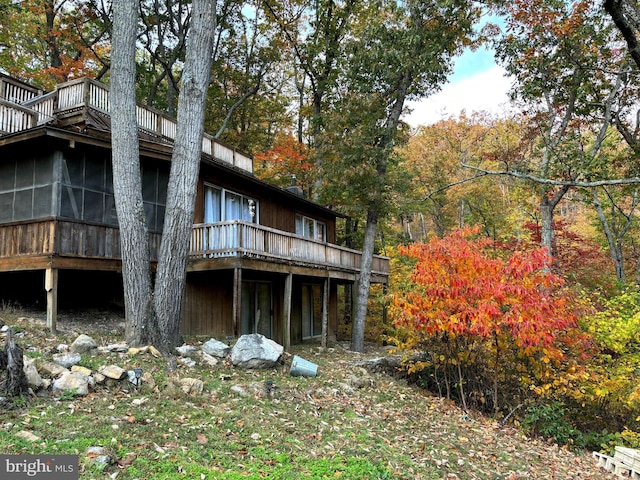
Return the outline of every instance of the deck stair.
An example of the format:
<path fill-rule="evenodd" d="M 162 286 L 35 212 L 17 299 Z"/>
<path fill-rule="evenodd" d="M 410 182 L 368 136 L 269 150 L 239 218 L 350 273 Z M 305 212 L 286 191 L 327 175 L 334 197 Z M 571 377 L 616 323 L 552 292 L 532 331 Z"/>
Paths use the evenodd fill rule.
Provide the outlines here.
<path fill-rule="evenodd" d="M 598 466 L 623 478 L 630 478 L 634 480 L 640 480 L 640 451 L 626 447 L 616 446 L 613 458 L 600 452 L 593 452 L 593 457 L 598 461 Z"/>

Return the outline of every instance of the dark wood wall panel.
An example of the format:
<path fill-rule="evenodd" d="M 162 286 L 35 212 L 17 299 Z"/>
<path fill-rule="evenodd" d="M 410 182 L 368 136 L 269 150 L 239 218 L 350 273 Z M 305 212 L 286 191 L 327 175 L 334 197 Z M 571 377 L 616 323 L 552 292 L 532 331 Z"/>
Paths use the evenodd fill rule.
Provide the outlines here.
<path fill-rule="evenodd" d="M 232 272 L 226 271 L 214 271 L 212 272 L 200 272 L 188 275 L 182 314 L 181 333 L 185 335 L 205 335 L 223 340 L 229 335 L 233 335 L 232 304 L 232 287 L 233 281 Z"/>
<path fill-rule="evenodd" d="M 48 254 L 53 252 L 53 235 L 54 221 L 43 221 L 35 223 L 20 223 L 16 224 L 0 225 L 0 257 L 8 257 L 22 255 Z"/>

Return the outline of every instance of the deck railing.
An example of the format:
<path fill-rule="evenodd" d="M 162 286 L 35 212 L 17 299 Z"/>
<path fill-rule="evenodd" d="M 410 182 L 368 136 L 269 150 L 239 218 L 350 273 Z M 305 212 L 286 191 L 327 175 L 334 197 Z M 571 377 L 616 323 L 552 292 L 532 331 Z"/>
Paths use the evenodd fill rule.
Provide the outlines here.
<path fill-rule="evenodd" d="M 213 258 L 242 256 L 295 262 L 317 266 L 340 268 L 355 272 L 360 269 L 362 253 L 358 251 L 310 239 L 278 230 L 242 221 L 231 221 L 206 224 L 197 224 L 193 227 L 191 243 L 191 257 L 199 256 Z M 373 256 L 372 274 L 389 275 L 389 258 L 380 256 Z"/>
<path fill-rule="evenodd" d="M 0 99 L 0 132 L 5 134 L 14 133 L 34 127 L 37 125 L 37 113 L 32 110 L 10 102 Z"/>
<path fill-rule="evenodd" d="M 0 76 L 0 134 L 13 133 L 31 128 L 54 120 L 56 115 L 63 115 L 87 109 L 91 109 L 108 116 L 110 111 L 110 92 L 106 85 L 88 78 L 81 78 L 57 85 L 55 91 L 45 94 L 34 89 L 30 89 L 9 78 Z M 141 105 L 136 105 L 137 126 L 142 130 L 170 143 L 175 140 L 177 123 L 175 119 L 155 109 Z M 224 162 L 253 173 L 253 161 L 250 157 L 216 140 L 211 135 L 204 133 L 202 145 L 202 152 Z"/>
<path fill-rule="evenodd" d="M 110 113 L 110 99 L 108 87 L 96 81 L 86 78 L 82 78 L 61 84 L 56 87 L 57 93 L 57 113 L 63 113 L 86 108 L 90 108 L 106 115 Z M 146 106 L 137 105 L 136 114 L 139 128 L 147 132 L 169 141 L 175 141 L 177 121 L 164 113 Z M 253 172 L 253 163 L 251 158 L 215 140 L 212 136 L 205 133 L 202 148 L 203 153 L 210 155 L 219 160 L 230 164 L 249 172 Z"/>

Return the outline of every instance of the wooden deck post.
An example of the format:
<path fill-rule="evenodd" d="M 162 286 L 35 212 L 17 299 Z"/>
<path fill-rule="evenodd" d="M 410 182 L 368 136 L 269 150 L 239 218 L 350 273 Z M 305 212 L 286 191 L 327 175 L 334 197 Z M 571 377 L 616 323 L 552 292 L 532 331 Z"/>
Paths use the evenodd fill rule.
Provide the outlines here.
<path fill-rule="evenodd" d="M 329 300 L 329 294 L 330 280 L 327 276 L 323 283 L 322 315 L 322 327 L 321 346 L 323 349 L 327 349 L 328 333 L 328 322 Z"/>
<path fill-rule="evenodd" d="M 233 283 L 232 315 L 233 319 L 233 330 L 234 336 L 239 337 L 239 326 L 241 323 L 241 298 L 242 276 L 242 268 L 234 268 Z"/>
<path fill-rule="evenodd" d="M 54 268 L 47 268 L 45 271 L 45 289 L 47 293 L 47 311 L 46 316 L 48 329 L 53 333 L 55 333 L 57 328 L 57 304 L 58 282 L 58 269 Z"/>
<path fill-rule="evenodd" d="M 291 343 L 291 310 L 292 288 L 292 280 L 293 276 L 290 272 L 286 277 L 285 282 L 283 314 L 283 335 L 284 351 L 290 351 Z"/>

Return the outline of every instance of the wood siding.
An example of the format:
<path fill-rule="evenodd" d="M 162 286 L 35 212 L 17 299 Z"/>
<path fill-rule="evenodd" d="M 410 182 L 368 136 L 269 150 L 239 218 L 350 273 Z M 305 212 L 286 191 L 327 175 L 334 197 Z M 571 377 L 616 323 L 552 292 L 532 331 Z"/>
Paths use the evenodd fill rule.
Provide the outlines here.
<path fill-rule="evenodd" d="M 120 241 L 118 228 L 102 225 L 52 219 L 45 219 L 0 225 L 0 257 L 12 257 L 28 255 L 58 255 L 95 258 L 120 259 Z M 150 236 L 150 247 L 152 254 L 152 259 L 156 259 L 161 236 L 152 232 Z"/>
<path fill-rule="evenodd" d="M 188 274 L 182 313 L 181 333 L 185 335 L 207 335 L 222 340 L 229 335 L 234 335 L 232 315 L 232 297 L 233 273 L 229 271 L 218 271 L 214 272 L 197 272 Z"/>
<path fill-rule="evenodd" d="M 335 244 L 336 236 L 336 222 L 335 215 L 330 215 L 326 209 L 316 208 L 314 204 L 281 192 L 276 196 L 272 190 L 264 188 L 256 182 L 238 181 L 238 177 L 228 172 L 223 172 L 215 169 L 211 166 L 203 165 L 196 200 L 196 208 L 194 218 L 194 223 L 204 223 L 204 186 L 205 182 L 257 200 L 259 208 L 258 212 L 259 224 L 268 227 L 290 233 L 296 233 L 295 214 L 301 214 L 323 222 L 327 228 L 327 241 Z M 285 194 L 288 198 L 283 198 Z"/>
<path fill-rule="evenodd" d="M 33 222 L 22 222 L 14 224 L 10 224 L 0 225 L 0 257 L 12 257 L 28 255 L 36 255 L 51 254 L 55 252 L 54 243 L 55 222 L 51 220 L 44 220 Z"/>

